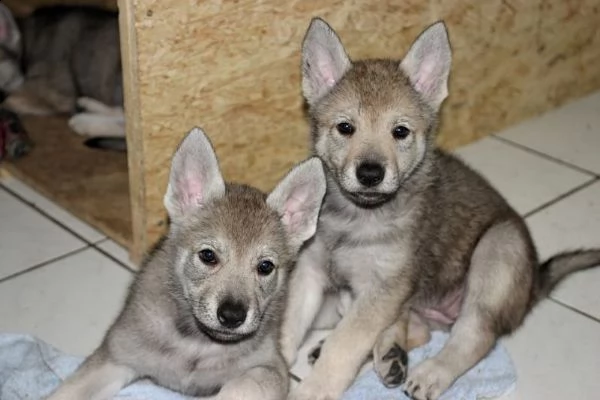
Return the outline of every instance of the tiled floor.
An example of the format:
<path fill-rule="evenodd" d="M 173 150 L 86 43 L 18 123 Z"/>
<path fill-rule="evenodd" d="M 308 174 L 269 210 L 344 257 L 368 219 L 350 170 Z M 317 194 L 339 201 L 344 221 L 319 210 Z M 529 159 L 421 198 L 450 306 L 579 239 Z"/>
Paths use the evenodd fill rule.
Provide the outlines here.
<path fill-rule="evenodd" d="M 0 331 L 32 333 L 70 353 L 86 355 L 98 344 L 103 332 L 118 311 L 132 274 L 125 250 L 16 180 L 5 179 L 0 182 Z M 527 220 L 542 257 L 570 247 L 600 246 L 600 93 L 598 93 L 461 149 L 457 152 L 490 179 Z M 573 276 L 534 311 L 523 328 L 505 342 L 517 366 L 519 379 L 517 390 L 510 399 L 533 400 L 596 399 L 600 394 L 600 268 Z M 302 355 L 300 361 L 292 370 L 297 376 L 304 377 L 308 369 Z M 327 333 L 317 332 L 310 341 L 314 342 Z"/>

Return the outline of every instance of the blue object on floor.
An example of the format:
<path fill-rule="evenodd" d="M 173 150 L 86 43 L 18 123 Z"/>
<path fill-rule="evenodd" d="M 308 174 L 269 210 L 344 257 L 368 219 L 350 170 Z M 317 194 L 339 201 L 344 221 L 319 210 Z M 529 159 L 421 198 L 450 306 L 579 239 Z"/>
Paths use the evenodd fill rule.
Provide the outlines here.
<path fill-rule="evenodd" d="M 452 387 L 441 396 L 439 400 L 473 400 L 494 399 L 511 392 L 516 387 L 516 372 L 511 359 L 507 351 L 501 344 L 497 344 L 495 348 L 480 362 L 456 381 Z M 403 392 L 402 388 L 387 389 L 380 381 L 375 372 L 371 369 L 359 377 L 343 396 L 341 400 L 411 400 Z M 429 343 L 422 347 L 412 350 L 409 354 L 409 369 L 422 361 L 435 355 L 441 350 L 449 335 L 442 332 L 432 332 L 432 337 Z"/>
<path fill-rule="evenodd" d="M 7 400 L 42 399 L 48 395 L 68 376 L 72 373 L 84 359 L 66 355 L 48 344 L 29 335 L 0 334 L 0 399 Z M 516 373 L 511 359 L 503 346 L 497 345 L 495 349 L 482 361 L 462 377 L 439 400 L 471 400 L 492 399 L 512 391 L 516 382 Z M 386 389 L 372 370 L 359 377 L 352 387 L 343 395 L 343 400 L 378 400 L 382 399 L 409 400 L 403 393 L 401 388 Z M 147 381 L 140 381 L 123 389 L 114 399 L 143 400 L 189 400 L 190 398 L 155 385 Z M 433 331 L 432 339 L 427 345 L 409 352 L 409 366 L 413 366 L 417 363 L 436 354 L 446 341 L 448 334 Z"/>
<path fill-rule="evenodd" d="M 6 334 L 0 334 L 0 400 L 22 400 L 27 399 L 36 400 L 43 399 L 56 389 L 61 382 L 76 369 L 84 358 L 68 356 L 46 343 L 28 335 Z M 191 398 L 157 386 L 147 381 L 140 381 L 123 389 L 114 399 L 140 400 L 191 400 Z"/>

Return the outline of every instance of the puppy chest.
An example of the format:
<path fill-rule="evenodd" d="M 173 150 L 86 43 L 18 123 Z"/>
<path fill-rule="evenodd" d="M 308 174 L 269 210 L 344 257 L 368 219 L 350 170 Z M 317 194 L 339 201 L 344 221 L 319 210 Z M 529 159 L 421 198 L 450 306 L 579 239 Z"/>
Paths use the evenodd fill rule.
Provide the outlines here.
<path fill-rule="evenodd" d="M 357 292 L 370 287 L 377 286 L 390 279 L 395 279 L 406 265 L 407 257 L 399 244 L 395 245 L 391 245 L 371 244 L 372 245 L 354 246 L 341 246 L 333 250 L 330 265 L 330 276 L 335 286 L 340 287 L 348 286 L 355 292 Z"/>

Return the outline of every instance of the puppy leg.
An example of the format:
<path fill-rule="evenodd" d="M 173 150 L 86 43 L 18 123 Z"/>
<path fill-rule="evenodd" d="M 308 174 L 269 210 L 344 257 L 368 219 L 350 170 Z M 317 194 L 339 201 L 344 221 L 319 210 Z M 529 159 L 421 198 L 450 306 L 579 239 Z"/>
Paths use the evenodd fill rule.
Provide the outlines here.
<path fill-rule="evenodd" d="M 373 350 L 374 369 L 385 386 L 390 387 L 396 387 L 403 383 L 405 379 L 408 366 L 408 357 L 407 352 L 428 342 L 430 338 L 430 334 L 428 326 L 421 319 L 417 314 L 406 309 L 396 322 L 381 333 Z"/>
<path fill-rule="evenodd" d="M 46 400 L 72 400 L 76 399 L 97 400 L 110 400 L 125 386 L 137 378 L 135 371 L 128 367 L 118 365 L 112 362 L 99 350 L 88 358 L 84 362 L 74 374 L 67 378 L 64 383 Z"/>
<path fill-rule="evenodd" d="M 264 366 L 252 368 L 241 376 L 226 383 L 221 389 L 214 400 L 280 400 L 285 399 L 288 391 L 289 379 L 286 367 L 282 360 L 281 365 L 276 366 Z"/>
<path fill-rule="evenodd" d="M 323 302 L 325 289 L 328 279 L 326 275 L 324 263 L 325 249 L 323 244 L 316 237 L 314 242 L 302 252 L 290 279 L 287 305 L 285 310 L 280 342 L 282 353 L 288 365 L 292 365 L 296 358 L 298 349 L 312 325 L 320 309 Z"/>
<path fill-rule="evenodd" d="M 334 400 L 340 397 L 356 376 L 365 360 L 373 348 L 379 335 L 388 327 L 390 322 L 398 318 L 399 309 L 408 297 L 410 288 L 408 283 L 400 286 L 397 291 L 379 290 L 361 294 L 355 300 L 347 314 L 341 321 L 324 343 L 320 355 L 310 375 L 302 381 L 289 398 L 296 400 Z"/>
<path fill-rule="evenodd" d="M 352 296 L 349 290 L 342 290 L 337 293 L 327 293 L 320 310 L 312 326 L 313 329 L 333 329 L 341 319 L 348 311 L 352 303 Z"/>
<path fill-rule="evenodd" d="M 84 113 L 79 113 L 70 118 L 68 124 L 70 128 L 80 135 L 84 136 L 107 137 L 125 137 L 125 125 L 124 116 L 120 117 L 116 115 L 95 114 L 86 112 Z"/>
<path fill-rule="evenodd" d="M 87 97 L 81 97 L 77 99 L 77 105 L 86 111 L 90 113 L 104 115 L 122 115 L 124 110 L 120 107 L 112 107 L 105 104 L 95 99 Z"/>
<path fill-rule="evenodd" d="M 485 357 L 495 344 L 499 335 L 515 329 L 522 321 L 529 301 L 533 269 L 531 265 L 532 249 L 518 222 L 510 221 L 490 227 L 477 245 L 472 257 L 468 279 L 466 296 L 458 319 L 452 328 L 449 340 L 440 352 L 434 357 L 421 363 L 409 373 L 405 390 L 416 400 L 436 400 L 459 377 Z"/>

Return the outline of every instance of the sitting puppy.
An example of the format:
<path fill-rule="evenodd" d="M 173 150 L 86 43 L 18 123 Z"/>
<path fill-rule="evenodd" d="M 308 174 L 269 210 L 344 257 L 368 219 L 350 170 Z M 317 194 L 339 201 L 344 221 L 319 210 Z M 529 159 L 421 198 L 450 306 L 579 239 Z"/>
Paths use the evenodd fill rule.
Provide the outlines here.
<path fill-rule="evenodd" d="M 288 387 L 288 372 L 277 345 L 279 328 L 289 270 L 301 245 L 314 234 L 319 210 L 326 187 L 324 172 L 320 161 L 314 157 L 294 168 L 268 197 L 252 187 L 224 183 L 217 159 L 209 141 L 200 129 L 195 128 L 183 141 L 173 158 L 170 179 L 164 201 L 171 220 L 170 230 L 133 282 L 122 312 L 108 331 L 101 345 L 49 399 L 54 400 L 109 400 L 122 388 L 135 380 L 147 378 L 160 385 L 190 396 L 217 395 L 217 399 L 278 400 L 285 398 Z"/>

